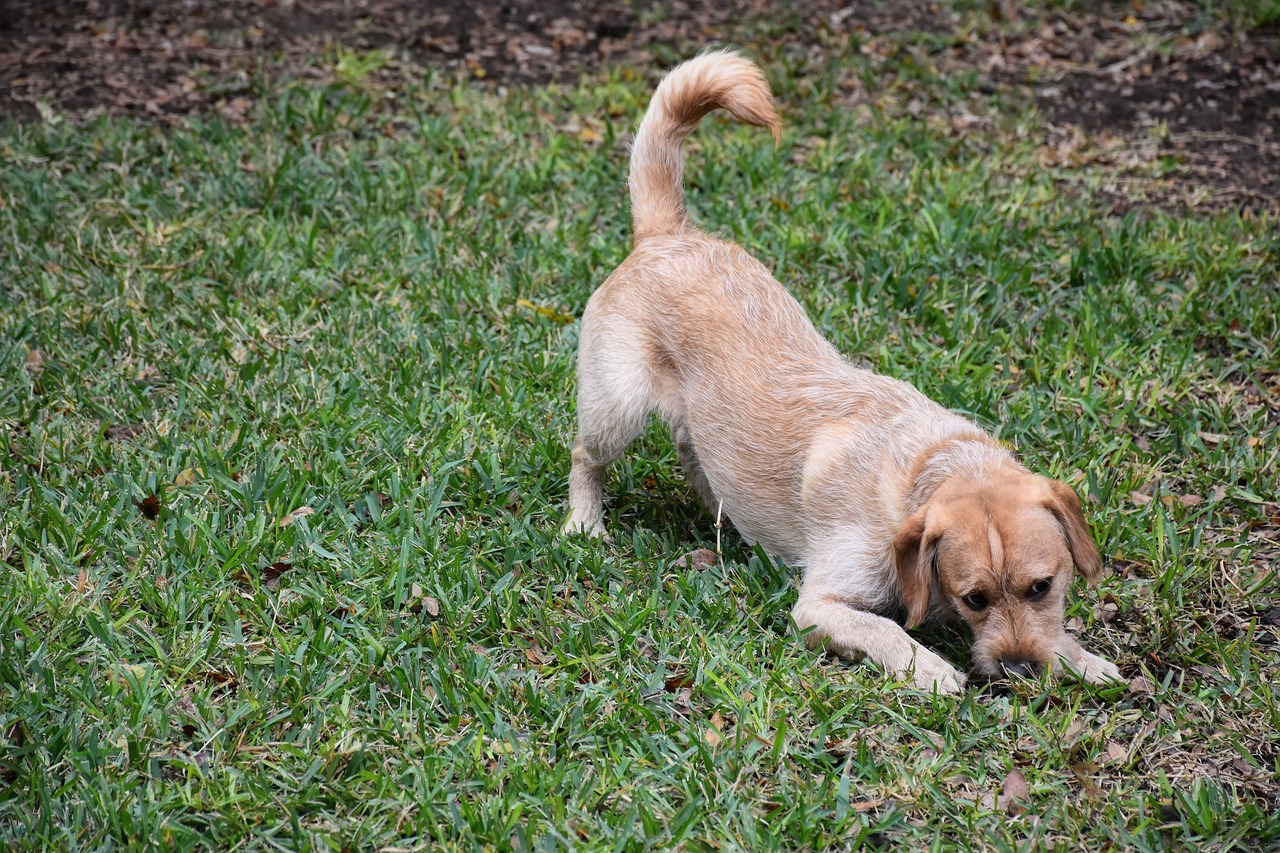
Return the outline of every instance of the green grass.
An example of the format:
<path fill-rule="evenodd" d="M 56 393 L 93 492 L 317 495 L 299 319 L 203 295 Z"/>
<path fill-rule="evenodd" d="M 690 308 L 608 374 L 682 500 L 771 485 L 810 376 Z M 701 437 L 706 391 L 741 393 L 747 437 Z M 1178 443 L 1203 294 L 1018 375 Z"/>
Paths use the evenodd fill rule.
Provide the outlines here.
<path fill-rule="evenodd" d="M 144 847 L 343 849 L 717 848 L 1258 849 L 1280 845 L 1276 633 L 1259 619 L 1275 602 L 1280 383 L 1277 222 L 1231 216 L 1101 218 L 1090 203 L 1095 174 L 1054 175 L 1035 165 L 1036 118 L 1017 104 L 995 104 L 999 133 L 959 136 L 884 105 L 852 111 L 840 101 L 861 61 L 767 58 L 789 125 L 778 151 L 760 133 L 709 120 L 690 144 L 690 205 L 699 221 L 763 258 L 842 350 L 968 414 L 1016 447 L 1030 467 L 1076 484 L 1115 575 L 1069 606 L 1086 644 L 1139 680 L 1137 691 L 1034 682 L 942 700 L 893 686 L 877 670 L 808 653 L 788 621 L 794 574 L 724 534 L 722 564 L 701 572 L 676 565 L 683 553 L 718 541 L 655 425 L 617 467 L 609 485 L 612 546 L 559 537 L 572 432 L 576 319 L 591 291 L 628 251 L 624 142 L 653 82 L 617 71 L 566 89 L 494 91 L 429 80 L 386 97 L 349 74 L 330 83 L 271 83 L 247 127 L 200 119 L 169 129 L 121 120 L 0 127 L 0 845 L 8 849 Z M 917 74 L 908 50 L 899 69 L 937 106 L 962 98 L 966 81 Z M 1015 768 L 1029 785 L 1024 805 L 997 800 Z M 965 638 L 945 631 L 928 639 L 963 665 Z"/>

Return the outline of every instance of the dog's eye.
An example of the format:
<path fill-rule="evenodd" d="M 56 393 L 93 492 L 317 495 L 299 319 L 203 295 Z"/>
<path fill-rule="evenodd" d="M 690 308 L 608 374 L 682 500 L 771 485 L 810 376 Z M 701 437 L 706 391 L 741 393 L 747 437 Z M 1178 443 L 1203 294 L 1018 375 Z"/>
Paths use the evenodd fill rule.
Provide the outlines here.
<path fill-rule="evenodd" d="M 1027 594 L 1027 598 L 1032 601 L 1037 601 L 1043 598 L 1048 592 L 1052 585 L 1052 579 L 1042 579 L 1033 583 L 1029 589 Z"/>
<path fill-rule="evenodd" d="M 974 593 L 964 597 L 962 600 L 966 606 L 975 611 L 981 611 L 987 608 L 989 602 L 985 593 Z"/>

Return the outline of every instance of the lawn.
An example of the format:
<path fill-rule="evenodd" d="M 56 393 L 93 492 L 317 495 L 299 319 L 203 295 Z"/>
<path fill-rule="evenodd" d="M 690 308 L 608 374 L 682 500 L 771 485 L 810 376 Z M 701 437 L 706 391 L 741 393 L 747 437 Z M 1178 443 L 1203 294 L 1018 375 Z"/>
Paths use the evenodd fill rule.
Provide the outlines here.
<path fill-rule="evenodd" d="M 605 68 L 572 85 L 492 87 L 434 74 L 391 88 L 377 82 L 392 54 L 317 56 L 312 76 L 260 77 L 246 121 L 45 118 L 0 126 L 0 845 L 8 849 L 154 848 L 419 849 L 816 849 L 864 845 L 906 849 L 1260 849 L 1280 846 L 1280 640 L 1275 565 L 1280 553 L 1280 230 L 1270 214 L 1103 213 L 1107 171 L 1046 158 L 1040 114 L 1016 97 L 972 94 L 973 77 L 922 66 L 931 37 L 908 35 L 886 67 L 898 84 L 869 96 L 868 60 L 856 50 L 761 56 L 787 124 L 777 149 L 765 133 L 710 119 L 689 143 L 689 205 L 697 222 L 762 258 L 849 358 L 911 383 L 1005 439 L 1031 468 L 1077 487 L 1112 576 L 1070 596 L 1069 621 L 1087 647 L 1116 662 L 1132 684 L 1108 689 L 1037 679 L 940 698 L 896 686 L 877 670 L 808 652 L 788 618 L 796 574 L 716 527 L 680 475 L 670 439 L 656 423 L 615 469 L 609 484 L 609 544 L 559 536 L 573 429 L 576 322 L 591 291 L 627 253 L 626 143 L 661 69 Z M 941 629 L 927 639 L 964 667 L 965 636 Z M 709 564 L 681 559 L 703 547 L 718 552 Z"/>

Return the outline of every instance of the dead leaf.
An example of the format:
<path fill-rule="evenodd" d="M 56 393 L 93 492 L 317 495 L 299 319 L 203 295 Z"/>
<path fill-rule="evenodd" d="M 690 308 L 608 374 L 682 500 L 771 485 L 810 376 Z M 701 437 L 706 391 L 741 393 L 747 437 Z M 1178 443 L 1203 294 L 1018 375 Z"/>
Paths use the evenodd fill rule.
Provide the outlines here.
<path fill-rule="evenodd" d="M 555 309 L 549 307 L 537 305 L 530 301 L 525 299 L 518 299 L 515 303 L 519 306 L 531 310 L 540 315 L 555 322 L 563 324 L 572 323 L 575 319 L 573 315 L 560 312 Z"/>
<path fill-rule="evenodd" d="M 160 501 L 157 495 L 153 494 L 138 502 L 138 506 L 143 515 L 148 519 L 153 520 L 157 518 L 162 508 Z"/>
<path fill-rule="evenodd" d="M 1122 762 L 1127 759 L 1128 754 L 1124 747 L 1111 740 L 1106 747 L 1106 751 L 1108 760 L 1114 763 Z"/>
<path fill-rule="evenodd" d="M 421 585 L 413 582 L 410 587 L 409 604 L 408 608 L 411 613 L 418 614 L 425 610 L 430 617 L 438 617 L 440 612 L 440 606 L 438 601 L 432 597 L 424 595 Z"/>
<path fill-rule="evenodd" d="M 147 674 L 148 670 L 146 666 L 129 664 L 122 662 L 119 668 L 114 674 L 116 683 L 126 687 L 130 686 L 130 678 L 135 681 L 139 680 Z"/>
<path fill-rule="evenodd" d="M 664 680 L 664 691 L 672 693 L 693 687 L 693 678 L 686 673 L 677 673 Z"/>
<path fill-rule="evenodd" d="M 1151 502 L 1152 499 L 1150 495 L 1137 491 L 1132 491 L 1130 494 L 1130 499 L 1133 504 L 1137 506 L 1143 506 Z"/>
<path fill-rule="evenodd" d="M 145 432 L 146 426 L 143 422 L 131 424 L 119 425 L 114 424 L 108 427 L 104 432 L 104 437 L 113 441 L 127 441 L 136 438 Z"/>
<path fill-rule="evenodd" d="M 1105 794 L 1089 774 L 1098 770 L 1097 765 L 1090 762 L 1072 765 L 1071 770 L 1086 796 L 1092 799 L 1105 799 Z"/>
<path fill-rule="evenodd" d="M 720 745 L 723 740 L 723 738 L 715 728 L 707 728 L 704 732 L 704 739 L 708 745 L 714 748 Z"/>
<path fill-rule="evenodd" d="M 1006 776 L 1002 786 L 1002 792 L 998 799 L 997 803 L 999 810 L 1015 813 L 1019 812 L 1023 809 L 1023 805 L 1029 801 L 1029 789 L 1024 775 L 1019 769 L 1015 768 Z"/>
<path fill-rule="evenodd" d="M 523 651 L 527 661 L 537 666 L 542 666 L 554 661 L 554 657 L 541 649 L 539 645 L 535 642 L 532 646 L 526 647 Z"/>
<path fill-rule="evenodd" d="M 284 517 L 279 523 L 279 527 L 283 528 L 291 525 L 299 518 L 305 517 L 314 514 L 315 510 L 308 506 L 303 506 L 296 509 Z"/>
<path fill-rule="evenodd" d="M 1063 740 L 1067 746 L 1074 746 L 1079 740 L 1085 729 L 1085 724 L 1080 717 L 1075 717 L 1071 721 L 1063 735 Z"/>
<path fill-rule="evenodd" d="M 263 580 L 269 582 L 276 581 L 286 572 L 290 571 L 294 566 L 289 562 L 282 561 L 277 561 L 262 570 L 261 576 Z"/>
<path fill-rule="evenodd" d="M 1128 692 L 1130 694 L 1150 694 L 1154 692 L 1154 686 L 1151 681 L 1141 675 L 1131 680 Z"/>
<path fill-rule="evenodd" d="M 684 555 L 677 560 L 675 564 L 680 567 L 700 571 L 712 568 L 717 564 L 718 558 L 715 552 L 708 549 L 698 549 Z"/>
<path fill-rule="evenodd" d="M 176 486 L 187 486 L 195 483 L 197 478 L 196 473 L 193 469 L 187 468 L 182 471 L 176 476 L 174 481 Z"/>

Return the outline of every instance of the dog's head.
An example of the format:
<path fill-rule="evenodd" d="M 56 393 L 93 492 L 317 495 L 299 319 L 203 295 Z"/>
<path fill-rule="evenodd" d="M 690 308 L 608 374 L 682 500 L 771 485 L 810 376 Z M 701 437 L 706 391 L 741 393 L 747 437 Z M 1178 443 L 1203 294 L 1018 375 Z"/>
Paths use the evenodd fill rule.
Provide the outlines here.
<path fill-rule="evenodd" d="M 904 522 L 894 541 L 894 561 L 909 628 L 923 622 L 936 595 L 942 605 L 958 614 L 972 628 L 974 669 L 983 675 L 1036 675 L 1050 662 L 1064 637 L 1063 603 L 1074 569 L 1092 583 L 1102 574 L 1101 558 L 1087 527 L 1076 493 L 1066 484 L 1020 470 L 1009 470 L 975 479 L 953 477 L 941 486 L 924 506 Z"/>

